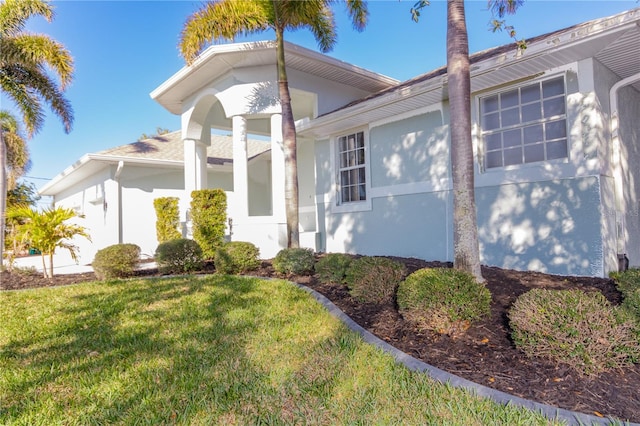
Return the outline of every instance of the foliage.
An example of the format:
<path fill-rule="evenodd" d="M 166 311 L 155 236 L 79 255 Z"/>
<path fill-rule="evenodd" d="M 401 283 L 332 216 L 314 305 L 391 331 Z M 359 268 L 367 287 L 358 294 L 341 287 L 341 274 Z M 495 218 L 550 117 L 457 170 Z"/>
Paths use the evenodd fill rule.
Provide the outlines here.
<path fill-rule="evenodd" d="M 73 119 L 73 111 L 63 92 L 73 79 L 73 58 L 63 45 L 43 34 L 37 34 L 24 31 L 29 18 L 40 16 L 51 22 L 53 16 L 53 7 L 49 2 L 42 0 L 5 0 L 0 2 L 0 87 L 2 94 L 12 101 L 20 112 L 29 138 L 44 126 L 43 102 L 49 104 L 52 110 L 62 121 L 66 133 L 70 132 Z M 28 166 L 28 151 L 19 134 L 4 126 L 8 122 L 3 119 L 2 131 L 0 131 L 0 264 L 2 263 L 4 247 L 7 185 L 7 160 L 17 161 L 12 172 L 14 177 Z"/>
<path fill-rule="evenodd" d="M 192 192 L 191 210 L 190 212 L 193 225 L 193 238 L 199 245 L 202 249 L 203 255 L 205 259 L 213 259 L 215 256 L 216 249 L 224 243 L 224 239 L 226 227 L 227 215 L 226 211 L 227 207 L 226 193 L 221 189 L 203 189 Z"/>
<path fill-rule="evenodd" d="M 216 270 L 221 273 L 228 274 L 237 274 L 256 269 L 260 266 L 259 249 L 253 243 L 240 241 L 233 241 L 225 244 L 217 249 L 214 261 Z"/>
<path fill-rule="evenodd" d="M 107 285 L 98 283 L 2 293 L 0 344 L 0 380 L 2 392 L 1 425 L 176 424 L 180 425 L 269 424 L 285 425 L 302 424 L 341 425 L 372 424 L 544 425 L 555 424 L 534 411 L 498 403 L 432 380 L 428 375 L 408 369 L 362 339 L 326 311 L 311 295 L 285 281 L 217 275 L 115 281 Z"/>
<path fill-rule="evenodd" d="M 346 272 L 345 281 L 350 290 L 350 294 L 356 299 L 362 302 L 371 303 L 384 303 L 392 301 L 395 295 L 395 292 L 399 284 L 405 276 L 406 270 L 404 264 L 385 257 L 373 257 L 365 256 L 353 261 L 348 268 Z"/>
<path fill-rule="evenodd" d="M 509 317 L 514 343 L 529 356 L 546 357 L 567 364 L 583 374 L 593 375 L 609 369 L 622 367 L 640 361 L 640 342 L 634 335 L 634 323 L 630 320 L 625 320 L 624 315 L 619 315 L 618 308 L 612 306 L 601 293 L 576 290 L 562 290 L 534 289 L 518 297 L 509 313 Z"/>
<path fill-rule="evenodd" d="M 477 282 L 471 274 L 457 269 L 437 268 L 425 268 L 417 271 L 408 276 L 399 286 L 397 293 L 397 301 L 400 311 L 404 317 L 421 327 L 439 333 L 455 336 L 466 330 L 473 321 L 489 314 L 490 310 L 491 295 L 488 289 L 482 284 Z"/>
<path fill-rule="evenodd" d="M 342 253 L 329 253 L 322 257 L 321 257 L 315 265 L 315 270 L 319 280 L 324 283 L 330 283 L 339 284 L 344 282 L 347 270 L 352 260 L 350 255 Z"/>
<path fill-rule="evenodd" d="M 10 189 L 7 193 L 7 207 L 15 206 L 20 205 L 27 205 L 35 207 L 37 203 L 41 198 L 38 194 L 34 184 L 30 183 L 21 182 L 17 182 L 13 189 Z"/>
<path fill-rule="evenodd" d="M 124 243 L 126 244 L 117 244 L 106 247 L 97 252 L 92 262 L 92 266 L 97 278 L 101 280 L 108 279 L 129 277 L 133 275 L 139 262 L 141 250 L 138 245 Z"/>
<path fill-rule="evenodd" d="M 5 164 L 7 172 L 6 180 L 7 190 L 10 191 L 15 189 L 17 184 L 17 179 L 26 173 L 30 168 L 31 164 L 29 156 L 29 152 L 26 140 L 21 131 L 18 120 L 9 112 L 5 110 L 0 110 L 0 130 L 2 133 L 2 139 L 5 145 Z"/>
<path fill-rule="evenodd" d="M 196 241 L 188 239 L 181 238 L 159 244 L 155 253 L 155 259 L 159 270 L 163 273 L 171 274 L 184 273 L 188 273 L 202 269 L 203 265 L 203 253 L 201 248 Z"/>
<path fill-rule="evenodd" d="M 156 214 L 156 234 L 158 242 L 160 243 L 175 239 L 181 238 L 182 234 L 178 231 L 179 221 L 179 208 L 178 204 L 179 200 L 177 197 L 162 197 L 154 199 L 154 206 Z"/>
<path fill-rule="evenodd" d="M 623 272 L 614 272 L 610 274 L 611 278 L 615 280 L 618 290 L 622 293 L 623 299 L 621 308 L 626 310 L 636 321 L 640 328 L 640 269 L 634 268 Z"/>
<path fill-rule="evenodd" d="M 73 259 L 77 262 L 77 246 L 70 241 L 75 237 L 80 236 L 91 240 L 86 229 L 79 225 L 66 222 L 78 216 L 74 210 L 61 207 L 46 209 L 42 211 L 37 211 L 28 206 L 18 206 L 7 212 L 10 219 L 21 221 L 18 227 L 17 238 L 24 242 L 28 242 L 30 247 L 39 250 L 42 255 L 44 277 L 47 277 L 47 269 L 44 264 L 45 255 L 49 255 L 49 277 L 53 277 L 53 255 L 58 247 L 68 250 Z"/>
<path fill-rule="evenodd" d="M 304 275 L 311 274 L 314 269 L 315 259 L 313 251 L 307 248 L 287 248 L 279 251 L 273 261 L 272 264 L 276 272 L 286 275 Z"/>

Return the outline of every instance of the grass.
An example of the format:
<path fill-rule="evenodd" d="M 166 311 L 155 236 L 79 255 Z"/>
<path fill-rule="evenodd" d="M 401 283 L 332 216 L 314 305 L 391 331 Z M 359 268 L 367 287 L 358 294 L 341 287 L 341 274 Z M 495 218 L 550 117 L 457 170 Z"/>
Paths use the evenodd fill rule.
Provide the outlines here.
<path fill-rule="evenodd" d="M 267 281 L 242 277 L 210 276 L 98 282 L 73 286 L 0 293 L 0 425 L 195 424 L 450 424 L 454 425 L 517 424 L 549 424 L 544 417 L 524 409 L 499 405 L 457 389 L 437 383 L 422 374 L 409 371 L 381 351 L 363 342 L 360 337 L 326 312 L 309 294 L 284 281 Z"/>

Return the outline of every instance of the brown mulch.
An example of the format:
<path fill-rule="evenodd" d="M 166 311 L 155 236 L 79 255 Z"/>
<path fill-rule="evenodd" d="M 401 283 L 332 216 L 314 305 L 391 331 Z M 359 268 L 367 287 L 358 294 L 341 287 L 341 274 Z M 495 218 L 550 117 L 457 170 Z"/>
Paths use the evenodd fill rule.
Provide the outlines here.
<path fill-rule="evenodd" d="M 588 291 L 601 291 L 612 304 L 620 304 L 621 296 L 610 279 L 550 275 L 533 272 L 523 272 L 483 266 L 483 273 L 492 296 L 491 316 L 472 325 L 464 335 L 454 338 L 419 331 L 402 318 L 394 304 L 383 305 L 361 304 L 351 298 L 345 286 L 323 285 L 313 276 L 295 276 L 290 279 L 313 289 L 324 295 L 356 322 L 375 335 L 404 352 L 429 364 L 469 380 L 516 396 L 570 410 L 593 415 L 609 416 L 633 422 L 640 422 L 640 363 L 624 369 L 606 372 L 594 378 L 581 376 L 569 367 L 542 359 L 529 358 L 515 348 L 509 336 L 507 313 L 509 307 L 519 295 L 535 287 L 562 289 L 579 288 Z M 58 275 L 51 281 L 36 275 L 1 272 L 0 277 L 0 290 L 31 288 L 79 283 L 96 279 L 93 273 Z M 409 272 L 425 267 L 451 266 L 443 263 L 395 257 L 405 263 Z M 269 261 L 264 261 L 259 271 L 253 271 L 251 275 L 276 276 Z M 139 271 L 139 275 L 157 276 L 157 270 Z"/>

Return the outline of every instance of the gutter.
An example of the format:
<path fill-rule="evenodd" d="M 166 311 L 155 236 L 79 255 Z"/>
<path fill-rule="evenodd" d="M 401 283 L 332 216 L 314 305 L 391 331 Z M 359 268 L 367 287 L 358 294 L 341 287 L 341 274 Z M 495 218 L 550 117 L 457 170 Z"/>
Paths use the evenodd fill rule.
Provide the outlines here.
<path fill-rule="evenodd" d="M 626 208 L 624 200 L 624 188 L 623 183 L 621 139 L 619 132 L 618 93 L 621 88 L 635 83 L 640 81 L 640 72 L 621 80 L 614 84 L 610 90 L 610 108 L 611 112 L 610 125 L 612 148 L 612 168 L 614 180 L 616 217 L 617 253 L 619 258 L 626 254 L 626 237 L 624 233 L 625 228 L 624 223 Z"/>

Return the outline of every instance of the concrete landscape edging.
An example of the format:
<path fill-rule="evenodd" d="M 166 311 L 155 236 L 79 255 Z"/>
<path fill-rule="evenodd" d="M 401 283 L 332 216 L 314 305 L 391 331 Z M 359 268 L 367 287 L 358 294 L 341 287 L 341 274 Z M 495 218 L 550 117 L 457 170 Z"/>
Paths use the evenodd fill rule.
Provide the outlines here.
<path fill-rule="evenodd" d="M 523 407 L 539 413 L 552 420 L 562 421 L 570 425 L 615 425 L 622 424 L 630 426 L 640 426 L 640 423 L 630 423 L 611 418 L 605 418 L 564 409 L 549 405 L 536 402 L 522 398 L 491 388 L 470 381 L 432 366 L 401 351 L 369 332 L 354 321 L 323 295 L 310 288 L 300 284 L 292 283 L 310 293 L 316 300 L 327 308 L 330 314 L 344 322 L 349 328 L 360 335 L 366 342 L 375 346 L 394 357 L 398 361 L 411 370 L 425 373 L 438 382 L 445 383 L 457 388 L 465 389 L 480 397 L 485 397 L 499 403 Z"/>

